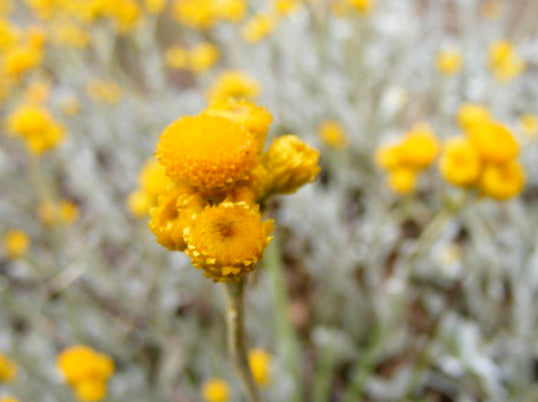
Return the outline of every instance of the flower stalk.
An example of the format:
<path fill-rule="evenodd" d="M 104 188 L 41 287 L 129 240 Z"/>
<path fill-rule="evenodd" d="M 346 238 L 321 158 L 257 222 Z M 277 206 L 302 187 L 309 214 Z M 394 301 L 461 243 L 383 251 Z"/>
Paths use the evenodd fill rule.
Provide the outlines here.
<path fill-rule="evenodd" d="M 250 402 L 262 402 L 259 392 L 251 372 L 248 358 L 246 333 L 244 323 L 244 305 L 243 301 L 244 289 L 244 279 L 237 282 L 226 282 L 227 310 L 226 316 L 228 347 L 231 359 L 242 382 L 247 396 Z"/>

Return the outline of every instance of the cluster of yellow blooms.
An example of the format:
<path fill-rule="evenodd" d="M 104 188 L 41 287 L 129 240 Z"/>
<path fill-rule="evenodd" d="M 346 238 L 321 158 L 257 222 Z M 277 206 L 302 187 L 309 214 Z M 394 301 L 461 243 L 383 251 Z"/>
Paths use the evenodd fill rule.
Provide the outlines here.
<path fill-rule="evenodd" d="M 488 109 L 480 105 L 463 104 L 458 113 L 458 122 L 465 134 L 450 138 L 443 145 L 439 165 L 441 176 L 450 184 L 468 189 L 476 188 L 481 195 L 500 200 L 508 199 L 520 193 L 523 189 L 525 180 L 523 168 L 517 160 L 519 153 L 519 145 L 513 133 L 505 126 L 492 118 Z M 416 186 L 416 172 L 429 167 L 434 161 L 438 152 L 438 143 L 433 133 L 423 127 L 408 132 L 401 141 L 395 144 L 383 145 L 377 150 L 376 161 L 379 166 L 389 171 L 388 185 L 396 192 L 404 194 L 413 191 Z"/>
<path fill-rule="evenodd" d="M 78 399 L 82 401 L 98 401 L 103 399 L 107 393 L 107 381 L 112 375 L 114 371 L 114 362 L 109 356 L 98 352 L 87 346 L 78 345 L 66 349 L 58 356 L 57 365 L 65 380 L 73 389 Z"/>
<path fill-rule="evenodd" d="M 213 102 L 201 115 L 180 118 L 165 129 L 157 145 L 157 159 L 173 182 L 157 199 L 157 205 L 151 209 L 150 227 L 160 244 L 172 250 L 185 251 L 189 256 L 193 265 L 203 270 L 205 275 L 216 281 L 235 281 L 254 269 L 270 239 L 273 224 L 271 220 L 262 221 L 259 204 L 273 194 L 292 193 L 305 184 L 315 179 L 319 170 L 318 163 L 319 153 L 293 135 L 282 136 L 274 140 L 268 150 L 264 152 L 265 140 L 272 118 L 269 111 L 246 100 L 228 99 Z"/>
<path fill-rule="evenodd" d="M 491 117 L 489 112 L 485 107 L 471 104 L 464 104 L 460 109 L 458 116 L 459 123 L 465 134 L 446 140 L 439 164 L 440 173 L 449 183 L 466 188 L 476 187 L 481 194 L 500 200 L 508 199 L 520 193 L 523 188 L 525 180 L 523 168 L 517 160 L 519 153 L 519 146 L 517 140 L 509 129 Z"/>
<path fill-rule="evenodd" d="M 525 70 L 526 64 L 525 62 L 518 53 L 513 43 L 506 40 L 500 40 L 491 44 L 489 48 L 489 66 L 496 79 L 504 82 L 509 81 L 521 74 Z"/>
<path fill-rule="evenodd" d="M 376 153 L 376 160 L 377 164 L 389 172 L 387 183 L 390 188 L 396 192 L 402 194 L 408 194 L 415 190 L 418 178 L 418 174 L 428 168 L 434 162 L 439 150 L 439 144 L 437 139 L 427 124 L 418 124 L 408 132 L 397 142 L 380 146 Z"/>
<path fill-rule="evenodd" d="M 166 52 L 165 58 L 167 66 L 173 69 L 179 69 L 190 70 L 196 73 L 202 73 L 213 67 L 218 60 L 219 56 L 219 52 L 216 46 L 208 42 L 203 42 L 189 49 L 182 46 L 171 46 Z"/>
<path fill-rule="evenodd" d="M 272 356 L 266 351 L 260 348 L 250 349 L 248 357 L 250 367 L 254 381 L 261 387 L 266 387 L 271 382 L 271 370 Z M 203 384 L 201 392 L 203 400 L 206 402 L 229 402 L 230 400 L 231 390 L 226 380 L 219 378 L 213 378 Z"/>
<path fill-rule="evenodd" d="M 57 224 L 70 224 L 76 221 L 79 215 L 79 210 L 76 204 L 68 200 L 63 199 L 58 204 L 50 201 L 44 201 L 38 205 L 38 214 L 40 219 L 43 224 L 50 226 Z"/>
<path fill-rule="evenodd" d="M 127 204 L 129 211 L 134 215 L 138 217 L 147 217 L 151 208 L 156 204 L 158 195 L 164 192 L 172 183 L 166 174 L 164 167 L 153 158 L 152 158 L 146 162 L 146 163 L 141 170 L 138 177 L 139 188 L 135 191 L 131 193 L 128 199 Z"/>
<path fill-rule="evenodd" d="M 17 365 L 3 354 L 0 352 L 0 383 L 9 382 L 14 380 L 17 375 L 18 369 Z"/>
<path fill-rule="evenodd" d="M 3 243 L 4 255 L 8 258 L 13 259 L 21 257 L 25 253 L 29 246 L 30 241 L 28 235 L 24 232 L 20 230 L 12 230 L 7 232 L 3 239 Z"/>

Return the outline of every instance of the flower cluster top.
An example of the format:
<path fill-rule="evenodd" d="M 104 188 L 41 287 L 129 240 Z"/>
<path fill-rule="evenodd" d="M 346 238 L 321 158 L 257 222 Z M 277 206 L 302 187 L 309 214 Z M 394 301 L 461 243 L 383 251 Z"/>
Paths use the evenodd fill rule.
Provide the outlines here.
<path fill-rule="evenodd" d="M 171 250 L 186 251 L 194 266 L 204 271 L 204 275 L 216 281 L 235 281 L 255 268 L 271 238 L 272 220 L 263 221 L 260 212 L 260 206 L 270 195 L 292 193 L 305 184 L 314 180 L 319 172 L 318 159 L 320 154 L 294 135 L 286 135 L 275 139 L 269 148 L 264 152 L 266 138 L 272 118 L 268 110 L 248 101 L 229 98 L 214 101 L 207 109 L 197 116 L 182 117 L 167 127 L 162 134 L 156 148 L 156 156 L 172 183 L 157 199 L 156 205 L 151 209 L 149 226 L 160 244 Z"/>

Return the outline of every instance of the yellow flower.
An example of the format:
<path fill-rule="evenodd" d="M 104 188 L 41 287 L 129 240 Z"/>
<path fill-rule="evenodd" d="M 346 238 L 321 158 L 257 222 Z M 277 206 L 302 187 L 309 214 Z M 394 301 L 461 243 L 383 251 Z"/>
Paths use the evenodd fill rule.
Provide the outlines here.
<path fill-rule="evenodd" d="M 412 192 L 416 189 L 417 183 L 417 173 L 415 170 L 405 167 L 399 167 L 390 171 L 388 176 L 387 183 L 388 187 L 398 194 L 408 194 Z"/>
<path fill-rule="evenodd" d="M 0 384 L 5 382 L 9 382 L 13 380 L 17 376 L 18 370 L 18 366 L 14 362 L 7 358 L 4 354 L 0 353 Z"/>
<path fill-rule="evenodd" d="M 127 207 L 129 211 L 132 214 L 137 217 L 142 218 L 147 216 L 154 202 L 153 198 L 145 192 L 141 190 L 137 190 L 130 194 L 127 200 Z"/>
<path fill-rule="evenodd" d="M 268 37 L 275 29 L 277 25 L 277 21 L 272 15 L 266 14 L 258 14 L 250 19 L 243 27 L 241 31 L 242 38 L 246 41 L 250 43 L 258 42 Z"/>
<path fill-rule="evenodd" d="M 318 135 L 325 144 L 332 148 L 337 149 L 343 149 L 347 147 L 349 143 L 349 139 L 347 134 L 340 124 L 336 121 L 329 120 L 322 123 L 319 129 Z"/>
<path fill-rule="evenodd" d="M 261 258 L 264 250 L 271 239 L 269 235 L 273 228 L 272 220 L 262 222 L 258 206 L 252 206 L 244 202 L 234 203 L 228 201 L 214 206 L 208 206 L 201 212 L 195 215 L 191 226 L 186 228 L 183 233 L 187 246 L 186 252 L 191 259 L 192 264 L 196 267 L 204 270 L 204 275 L 211 278 L 215 281 L 234 281 L 255 269 L 256 265 Z"/>
<path fill-rule="evenodd" d="M 59 214 L 60 218 L 64 223 L 69 224 L 74 223 L 78 219 L 79 215 L 79 210 L 77 205 L 70 201 L 66 200 L 61 200 L 59 206 Z"/>
<path fill-rule="evenodd" d="M 124 33 L 134 29 L 141 18 L 141 12 L 139 4 L 133 0 L 116 0 L 110 3 L 108 12 L 113 21 L 118 32 Z"/>
<path fill-rule="evenodd" d="M 10 114 L 6 121 L 7 131 L 14 136 L 19 137 L 26 142 L 27 147 L 30 152 L 34 154 L 39 155 L 52 149 L 57 146 L 63 141 L 65 134 L 63 127 L 59 125 L 48 111 L 41 106 L 33 104 L 23 104 Z"/>
<path fill-rule="evenodd" d="M 457 115 L 458 123 L 464 130 L 468 130 L 476 124 L 481 124 L 488 121 L 492 120 L 490 112 L 488 108 L 482 105 L 469 103 L 465 103 L 460 106 Z"/>
<path fill-rule="evenodd" d="M 513 44 L 511 42 L 504 40 L 500 40 L 491 44 L 489 48 L 489 66 L 492 72 L 497 79 L 504 82 L 509 81 L 521 74 L 525 68 L 525 62 L 519 55 Z"/>
<path fill-rule="evenodd" d="M 10 21 L 4 19 L 0 19 L 0 50 L 4 51 L 14 46 L 17 42 L 17 41 L 21 34 L 19 28 L 11 23 Z"/>
<path fill-rule="evenodd" d="M 538 134 L 538 116 L 534 114 L 525 114 L 521 116 L 520 117 L 520 125 L 526 135 L 531 138 L 535 138 Z"/>
<path fill-rule="evenodd" d="M 107 393 L 107 389 L 106 382 L 99 378 L 93 378 L 89 377 L 91 378 L 84 379 L 74 384 L 74 390 L 76 395 L 79 400 L 84 401 L 91 402 L 103 400 Z"/>
<path fill-rule="evenodd" d="M 120 100 L 123 94 L 121 87 L 115 82 L 111 81 L 107 81 L 96 79 L 90 82 L 86 87 L 86 91 L 92 100 L 99 102 L 107 103 L 112 104 L 117 104 Z"/>
<path fill-rule="evenodd" d="M 351 5 L 361 14 L 365 14 L 369 13 L 374 5 L 374 0 L 348 0 Z"/>
<path fill-rule="evenodd" d="M 271 374 L 270 372 L 272 356 L 264 350 L 259 348 L 256 348 L 249 351 L 249 362 L 251 370 L 253 377 L 257 384 L 261 386 L 267 386 L 271 379 Z"/>
<path fill-rule="evenodd" d="M 186 186 L 172 186 L 158 197 L 156 206 L 150 209 L 150 220 L 148 225 L 150 229 L 154 234 L 158 243 L 171 250 L 184 251 L 186 244 L 183 237 L 183 233 L 184 229 L 191 225 L 194 214 L 203 209 L 204 203 L 200 195 L 192 192 L 192 190 Z"/>
<path fill-rule="evenodd" d="M 244 19 L 247 9 L 247 5 L 245 0 L 215 0 L 215 10 L 216 16 L 220 19 L 230 21 L 230 22 L 237 23 Z"/>
<path fill-rule="evenodd" d="M 4 65 L 6 74 L 13 79 L 20 79 L 22 75 L 33 69 L 37 68 L 42 63 L 43 57 L 43 53 L 41 49 L 28 45 L 17 45 L 7 50 L 4 55 Z"/>
<path fill-rule="evenodd" d="M 216 378 L 206 382 L 203 386 L 201 393 L 203 398 L 205 402 L 229 402 L 230 393 L 230 389 L 228 383 L 222 379 Z"/>
<path fill-rule="evenodd" d="M 189 68 L 195 72 L 204 72 L 211 68 L 217 61 L 219 57 L 219 52 L 216 46 L 210 43 L 202 43 L 192 48 L 188 54 L 188 64 Z"/>
<path fill-rule="evenodd" d="M 139 174 L 138 181 L 141 189 L 153 198 L 155 198 L 165 191 L 173 183 L 170 178 L 166 174 L 166 170 L 155 158 L 151 158 L 144 165 Z"/>
<path fill-rule="evenodd" d="M 275 139 L 266 153 L 262 155 L 262 162 L 270 176 L 271 183 L 270 190 L 273 193 L 287 194 L 295 192 L 302 186 L 315 180 L 320 170 L 318 162 L 320 156 L 319 152 L 305 143 L 295 135 L 286 135 Z"/>
<path fill-rule="evenodd" d="M 63 375 L 66 382 L 73 386 L 81 382 L 92 379 L 98 379 L 104 382 L 114 373 L 114 362 L 108 355 L 97 352 L 90 347 L 82 345 L 76 345 L 63 350 L 57 359 L 57 367 Z"/>
<path fill-rule="evenodd" d="M 167 0 L 144 0 L 144 3 L 146 8 L 149 13 L 154 14 L 159 14 L 163 11 L 166 6 L 167 2 Z"/>
<path fill-rule="evenodd" d="M 493 121 L 473 125 L 467 133 L 470 142 L 483 160 L 495 163 L 503 163 L 508 161 L 517 157 L 519 153 L 519 146 L 513 134 L 503 125 Z"/>
<path fill-rule="evenodd" d="M 20 401 L 16 398 L 11 396 L 3 396 L 5 397 L 0 397 L 0 402 L 18 402 Z"/>
<path fill-rule="evenodd" d="M 419 124 L 410 131 L 405 134 L 402 140 L 399 150 L 399 158 L 402 164 L 417 169 L 425 169 L 434 162 L 439 150 L 439 144 L 437 139 L 434 134 L 428 126 L 424 124 Z"/>
<path fill-rule="evenodd" d="M 228 119 L 234 123 L 243 127 L 248 131 L 254 134 L 259 144 L 258 148 L 260 152 L 264 148 L 267 133 L 272 120 L 272 116 L 268 110 L 264 108 L 246 100 L 238 100 L 234 98 L 229 98 L 226 100 L 213 102 L 204 113 L 210 115 L 223 117 Z"/>
<path fill-rule="evenodd" d="M 52 225 L 58 222 L 69 224 L 75 222 L 78 218 L 79 214 L 79 210 L 77 206 L 73 202 L 66 200 L 61 200 L 58 206 L 51 202 L 46 201 L 39 204 L 38 209 L 38 214 L 41 221 L 46 225 Z"/>
<path fill-rule="evenodd" d="M 229 98 L 246 99 L 256 99 L 260 94 L 261 90 L 259 82 L 240 71 L 231 70 L 222 73 L 216 80 L 208 93 L 209 100 L 214 101 L 225 100 Z"/>
<path fill-rule="evenodd" d="M 173 4 L 172 15 L 177 21 L 191 27 L 204 30 L 212 28 L 216 24 L 217 18 L 215 4 L 215 0 L 176 0 Z"/>
<path fill-rule="evenodd" d="M 438 53 L 436 57 L 436 64 L 437 68 L 442 74 L 447 75 L 452 75 L 456 74 L 461 70 L 463 63 L 462 56 L 460 52 L 456 50 L 443 50 Z"/>
<path fill-rule="evenodd" d="M 439 168 L 442 176 L 451 184 L 464 187 L 473 185 L 477 180 L 480 174 L 481 168 L 481 164 L 480 157 L 467 138 L 463 137 L 453 137 L 446 141 L 439 164 Z"/>
<path fill-rule="evenodd" d="M 256 163 L 258 151 L 258 142 L 252 133 L 222 117 L 206 115 L 202 115 L 194 117 L 184 117 L 173 123 L 164 130 L 157 145 L 156 157 L 166 169 L 167 173 L 173 180 L 186 183 L 195 188 L 207 193 L 216 192 L 232 187 L 237 181 L 248 179 L 248 175 Z"/>
<path fill-rule="evenodd" d="M 187 51 L 184 47 L 180 46 L 172 46 L 166 50 L 165 57 L 165 62 L 168 67 L 174 69 L 183 69 L 187 68 L 189 55 Z"/>
<path fill-rule="evenodd" d="M 524 186 L 525 180 L 524 172 L 522 166 L 517 161 L 509 161 L 502 164 L 490 164 L 486 165 L 480 177 L 479 186 L 480 191 L 485 195 L 498 200 L 505 200 L 515 196 L 521 192 Z"/>
<path fill-rule="evenodd" d="M 8 231 L 3 240 L 4 251 L 7 258 L 15 259 L 21 257 L 27 250 L 29 246 L 30 241 L 26 233 L 20 230 L 12 230 Z"/>
<path fill-rule="evenodd" d="M 401 144 L 399 143 L 392 143 L 390 144 L 383 144 L 378 147 L 376 151 L 375 158 L 376 164 L 380 167 L 386 170 L 390 170 L 395 168 L 401 165 L 401 160 L 400 156 Z"/>
<path fill-rule="evenodd" d="M 296 0 L 273 0 L 272 3 L 275 10 L 277 14 L 281 16 L 285 16 L 290 14 L 294 12 L 299 8 L 301 4 L 300 1 Z"/>

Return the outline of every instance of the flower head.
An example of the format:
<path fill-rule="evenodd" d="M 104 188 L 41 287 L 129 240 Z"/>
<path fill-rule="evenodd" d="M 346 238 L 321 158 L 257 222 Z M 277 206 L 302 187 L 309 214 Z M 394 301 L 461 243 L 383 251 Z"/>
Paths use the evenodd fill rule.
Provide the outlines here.
<path fill-rule="evenodd" d="M 525 183 L 525 175 L 522 167 L 517 161 L 509 161 L 509 162 L 498 164 L 489 164 L 484 167 L 479 182 L 479 190 L 485 195 L 498 200 L 505 200 L 515 196 L 521 192 Z"/>
<path fill-rule="evenodd" d="M 347 134 L 341 125 L 336 121 L 328 120 L 323 122 L 319 128 L 319 136 L 324 143 L 330 147 L 336 149 L 343 149 L 347 147 L 349 143 L 349 139 Z"/>
<path fill-rule="evenodd" d="M 494 76 L 500 81 L 506 82 L 511 80 L 516 77 L 524 71 L 526 66 L 524 60 L 519 55 L 513 44 L 511 42 L 504 40 L 500 40 L 491 44 L 489 48 L 489 66 Z"/>
<path fill-rule="evenodd" d="M 272 15 L 266 14 L 258 14 L 248 21 L 241 30 L 241 34 L 244 40 L 250 43 L 258 42 L 268 37 L 275 29 L 277 25 L 277 21 Z"/>
<path fill-rule="evenodd" d="M 476 124 L 471 127 L 467 133 L 470 142 L 482 159 L 489 162 L 500 163 L 506 162 L 517 157 L 519 153 L 519 146 L 514 136 L 507 127 L 501 124 L 493 121 L 489 121 L 481 124 Z"/>
<path fill-rule="evenodd" d="M 399 167 L 390 171 L 387 180 L 387 186 L 391 189 L 396 193 L 401 194 L 408 194 L 412 192 L 416 189 L 418 176 L 416 170 L 406 167 Z"/>
<path fill-rule="evenodd" d="M 301 139 L 294 135 L 286 135 L 275 139 L 266 153 L 262 155 L 262 162 L 270 177 L 271 185 L 270 183 L 271 192 L 275 193 L 286 194 L 292 193 L 307 183 L 314 181 L 320 170 L 318 163 L 320 155 L 318 151 L 304 143 Z"/>
<path fill-rule="evenodd" d="M 205 275 L 217 281 L 238 279 L 255 268 L 271 238 L 269 235 L 274 227 L 271 220 L 262 222 L 258 206 L 252 206 L 244 202 L 235 203 L 231 202 L 224 202 L 214 206 L 208 206 L 200 213 L 195 215 L 191 226 L 184 230 L 184 239 L 188 245 L 186 251 L 195 267 L 203 269 Z"/>
<path fill-rule="evenodd" d="M 224 379 L 215 378 L 210 380 L 203 384 L 201 393 L 203 398 L 205 402 L 228 402 L 230 395 L 230 388 L 228 384 Z"/>
<path fill-rule="evenodd" d="M 267 386 L 271 379 L 271 375 L 270 371 L 272 358 L 270 354 L 264 350 L 259 348 L 249 350 L 249 362 L 253 378 L 259 386 Z"/>
<path fill-rule="evenodd" d="M 28 248 L 30 241 L 26 233 L 20 230 L 11 230 L 4 236 L 3 241 L 4 251 L 6 256 L 13 259 L 21 257 L 25 253 Z"/>
<path fill-rule="evenodd" d="M 246 99 L 254 99 L 258 97 L 261 91 L 259 82 L 242 72 L 231 70 L 223 73 L 219 76 L 208 92 L 208 96 L 211 101 L 216 101 L 225 100 L 229 98 Z"/>
<path fill-rule="evenodd" d="M 444 145 L 443 152 L 439 164 L 439 169 L 442 175 L 448 182 L 457 186 L 462 186 L 466 187 L 475 184 L 480 174 L 481 168 L 481 161 L 479 155 L 472 146 L 467 138 L 463 137 L 453 137 L 446 141 Z"/>
<path fill-rule="evenodd" d="M 0 384 L 4 382 L 9 382 L 13 380 L 17 376 L 18 368 L 16 364 L 5 356 L 5 355 L 0 353 Z"/>
<path fill-rule="evenodd" d="M 162 134 L 158 143 L 156 155 L 159 161 L 165 168 L 169 177 L 178 182 L 183 182 L 206 193 L 217 192 L 230 187 L 240 180 L 248 179 L 249 173 L 256 163 L 259 145 L 254 135 L 239 125 L 233 123 L 228 119 L 222 117 L 206 115 L 202 115 L 195 117 L 184 117 L 169 125 Z"/>
<path fill-rule="evenodd" d="M 420 124 L 405 134 L 402 140 L 399 150 L 399 156 L 400 162 L 409 167 L 420 169 L 426 168 L 434 162 L 439 150 L 439 144 L 433 132 L 426 125 Z"/>
<path fill-rule="evenodd" d="M 465 103 L 460 106 L 457 114 L 458 124 L 465 130 L 469 130 L 472 126 L 486 122 L 491 121 L 491 116 L 490 112 L 488 108 L 482 105 L 469 103 Z"/>
<path fill-rule="evenodd" d="M 462 55 L 459 51 L 455 50 L 442 50 L 437 54 L 436 59 L 436 66 L 440 73 L 447 75 L 452 75 L 456 74 L 461 70 L 463 63 Z"/>

